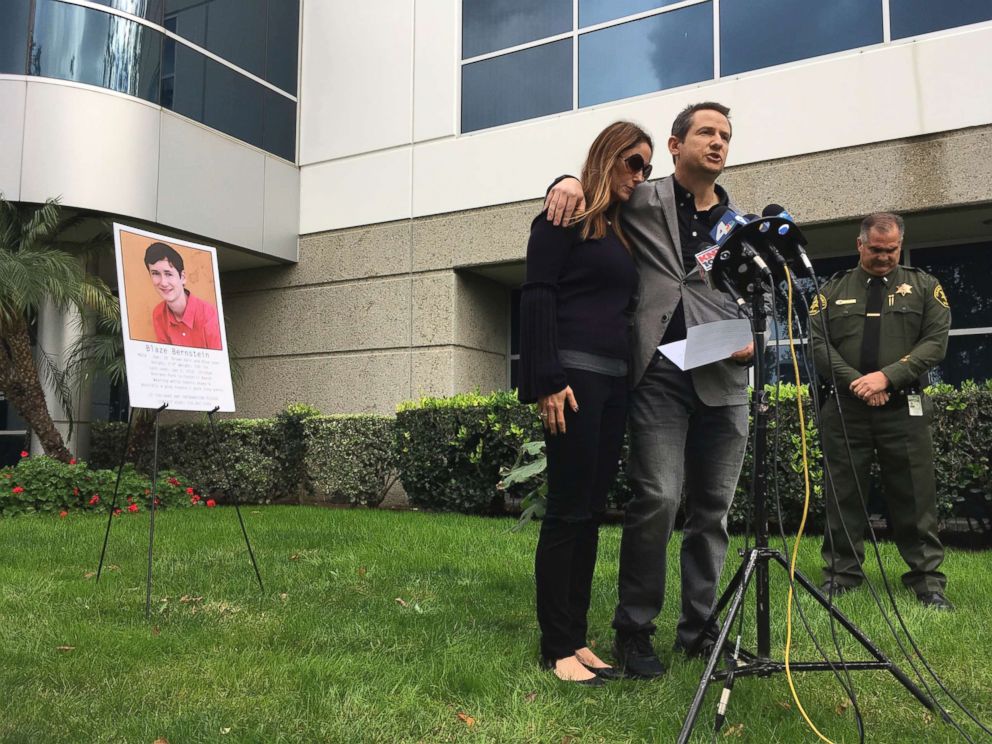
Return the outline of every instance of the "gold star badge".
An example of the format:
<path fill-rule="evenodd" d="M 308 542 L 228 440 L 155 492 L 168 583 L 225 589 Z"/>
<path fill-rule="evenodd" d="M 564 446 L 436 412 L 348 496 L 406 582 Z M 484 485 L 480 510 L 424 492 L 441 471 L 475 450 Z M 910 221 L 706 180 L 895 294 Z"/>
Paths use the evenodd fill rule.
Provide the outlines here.
<path fill-rule="evenodd" d="M 910 294 L 912 291 L 912 286 L 906 283 L 903 283 L 896 288 L 895 292 L 900 295 L 903 296 Z"/>

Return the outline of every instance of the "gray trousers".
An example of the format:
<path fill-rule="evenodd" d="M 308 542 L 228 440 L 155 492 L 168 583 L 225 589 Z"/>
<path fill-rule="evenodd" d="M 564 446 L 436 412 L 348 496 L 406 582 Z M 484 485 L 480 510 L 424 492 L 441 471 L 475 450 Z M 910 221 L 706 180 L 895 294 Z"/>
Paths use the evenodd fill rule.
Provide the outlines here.
<path fill-rule="evenodd" d="M 630 445 L 628 475 L 634 495 L 626 508 L 619 565 L 619 601 L 612 626 L 620 633 L 655 632 L 654 620 L 664 604 L 668 546 L 684 487 L 686 504 L 683 542 L 681 548 L 681 614 L 677 628 L 677 641 L 686 647 L 697 638 L 715 602 L 716 592 L 728 545 L 727 514 L 734 495 L 747 442 L 748 405 L 707 406 L 697 397 L 690 376 L 663 358 L 655 360 L 630 395 L 628 414 Z"/>

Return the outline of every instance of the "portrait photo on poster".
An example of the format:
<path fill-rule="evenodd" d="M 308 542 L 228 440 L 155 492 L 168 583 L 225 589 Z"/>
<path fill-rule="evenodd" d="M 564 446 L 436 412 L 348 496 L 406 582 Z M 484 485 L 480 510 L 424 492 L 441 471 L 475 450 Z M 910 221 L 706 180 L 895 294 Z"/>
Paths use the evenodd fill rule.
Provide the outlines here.
<path fill-rule="evenodd" d="M 175 410 L 209 411 L 219 406 L 221 411 L 234 411 L 234 405 L 216 253 L 215 248 L 149 232 L 115 223 L 114 231 L 123 338 L 131 406 L 154 408 L 164 404 Z"/>

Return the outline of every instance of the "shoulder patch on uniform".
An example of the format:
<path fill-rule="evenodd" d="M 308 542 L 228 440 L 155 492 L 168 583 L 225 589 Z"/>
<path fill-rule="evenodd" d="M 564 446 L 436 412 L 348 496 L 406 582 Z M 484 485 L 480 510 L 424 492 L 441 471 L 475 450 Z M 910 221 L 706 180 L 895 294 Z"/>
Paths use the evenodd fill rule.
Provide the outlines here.
<path fill-rule="evenodd" d="M 815 296 L 809 308 L 809 316 L 815 316 L 827 305 L 828 301 L 824 294 L 820 293 Z"/>
<path fill-rule="evenodd" d="M 936 300 L 944 307 L 949 309 L 949 303 L 946 296 L 941 284 L 937 283 L 933 291 L 933 295 Z"/>

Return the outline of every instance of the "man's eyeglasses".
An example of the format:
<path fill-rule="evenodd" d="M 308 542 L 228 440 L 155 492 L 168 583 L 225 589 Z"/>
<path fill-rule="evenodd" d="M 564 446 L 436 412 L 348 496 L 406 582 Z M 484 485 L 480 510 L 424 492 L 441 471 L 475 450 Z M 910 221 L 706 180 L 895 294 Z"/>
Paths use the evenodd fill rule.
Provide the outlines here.
<path fill-rule="evenodd" d="M 645 180 L 648 179 L 652 171 L 652 164 L 646 164 L 643 157 L 640 154 L 636 153 L 626 158 L 621 158 L 631 173 L 641 172 Z"/>

